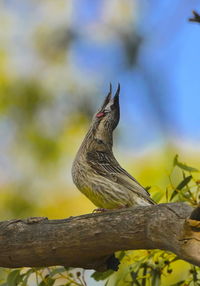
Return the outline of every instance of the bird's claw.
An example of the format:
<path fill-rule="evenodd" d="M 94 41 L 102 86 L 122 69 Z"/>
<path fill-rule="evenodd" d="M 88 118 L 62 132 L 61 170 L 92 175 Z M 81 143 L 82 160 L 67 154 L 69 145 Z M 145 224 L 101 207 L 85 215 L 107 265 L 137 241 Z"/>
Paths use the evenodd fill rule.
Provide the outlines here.
<path fill-rule="evenodd" d="M 104 208 L 97 208 L 93 210 L 93 213 L 99 213 L 108 211 L 108 209 Z"/>

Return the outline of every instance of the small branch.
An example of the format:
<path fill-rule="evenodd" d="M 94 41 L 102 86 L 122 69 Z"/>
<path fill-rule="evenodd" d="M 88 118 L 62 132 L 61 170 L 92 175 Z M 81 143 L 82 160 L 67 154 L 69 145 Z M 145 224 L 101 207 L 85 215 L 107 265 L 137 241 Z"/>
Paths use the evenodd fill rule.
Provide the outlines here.
<path fill-rule="evenodd" d="M 101 270 L 106 270 L 106 265 L 110 256 L 115 252 L 120 250 L 143 249 L 162 249 L 171 251 L 178 255 L 180 258 L 190 262 L 195 265 L 200 266 L 200 237 L 198 216 L 197 212 L 192 214 L 193 208 L 183 203 L 170 203 L 144 207 L 135 207 L 117 210 L 101 213 L 96 213 L 60 220 L 51 220 L 39 218 L 31 218 L 23 220 L 16 220 L 0 222 L 0 267 L 36 267 L 57 265 L 61 265 L 69 267 L 77 267 Z"/>
<path fill-rule="evenodd" d="M 191 22 L 195 22 L 200 23 L 200 16 L 196 11 L 192 11 L 192 12 L 194 16 L 193 18 L 192 18 L 187 19 Z"/>

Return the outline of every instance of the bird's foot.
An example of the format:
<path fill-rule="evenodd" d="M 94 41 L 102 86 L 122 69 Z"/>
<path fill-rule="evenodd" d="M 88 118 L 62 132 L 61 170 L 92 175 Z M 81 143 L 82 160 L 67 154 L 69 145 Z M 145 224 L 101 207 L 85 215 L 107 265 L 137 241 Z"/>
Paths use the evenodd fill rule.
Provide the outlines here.
<path fill-rule="evenodd" d="M 102 208 L 97 208 L 93 210 L 93 213 L 99 213 L 108 211 L 110 209 Z"/>
<path fill-rule="evenodd" d="M 117 210 L 129 207 L 128 205 L 123 205 L 113 208 L 109 209 L 105 208 L 97 208 L 93 210 L 93 213 L 99 213 L 108 211 Z"/>

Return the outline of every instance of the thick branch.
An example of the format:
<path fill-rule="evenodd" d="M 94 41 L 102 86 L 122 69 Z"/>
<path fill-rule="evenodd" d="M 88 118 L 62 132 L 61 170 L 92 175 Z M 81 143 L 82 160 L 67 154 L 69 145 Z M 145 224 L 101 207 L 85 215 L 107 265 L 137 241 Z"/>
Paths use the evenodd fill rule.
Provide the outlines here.
<path fill-rule="evenodd" d="M 181 203 L 171 203 L 145 207 L 135 207 L 101 213 L 94 213 L 77 217 L 72 217 L 62 220 L 51 220 L 45 219 L 37 222 L 33 219 L 0 222 L 0 267 L 17 267 L 28 266 L 33 267 L 57 265 L 62 265 L 66 266 L 98 269 L 105 270 L 105 261 L 112 253 L 119 250 L 142 249 L 160 249 L 169 250 L 175 253 L 181 258 L 194 264 L 200 266 L 200 241 L 199 222 L 193 219 L 187 219 L 190 215 L 193 209 L 188 205 Z"/>

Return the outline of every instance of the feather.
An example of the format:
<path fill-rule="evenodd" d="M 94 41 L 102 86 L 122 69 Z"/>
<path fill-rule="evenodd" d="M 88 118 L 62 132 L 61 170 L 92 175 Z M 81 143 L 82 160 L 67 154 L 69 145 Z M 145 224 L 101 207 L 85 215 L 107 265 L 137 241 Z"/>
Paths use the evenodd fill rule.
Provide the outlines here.
<path fill-rule="evenodd" d="M 94 151 L 92 152 L 87 152 L 86 157 L 87 162 L 99 175 L 111 180 L 112 181 L 130 190 L 136 193 L 140 196 L 143 197 L 149 201 L 149 202 L 154 203 L 149 194 L 139 183 L 136 179 L 129 174 L 126 170 L 121 167 L 111 152 Z"/>

